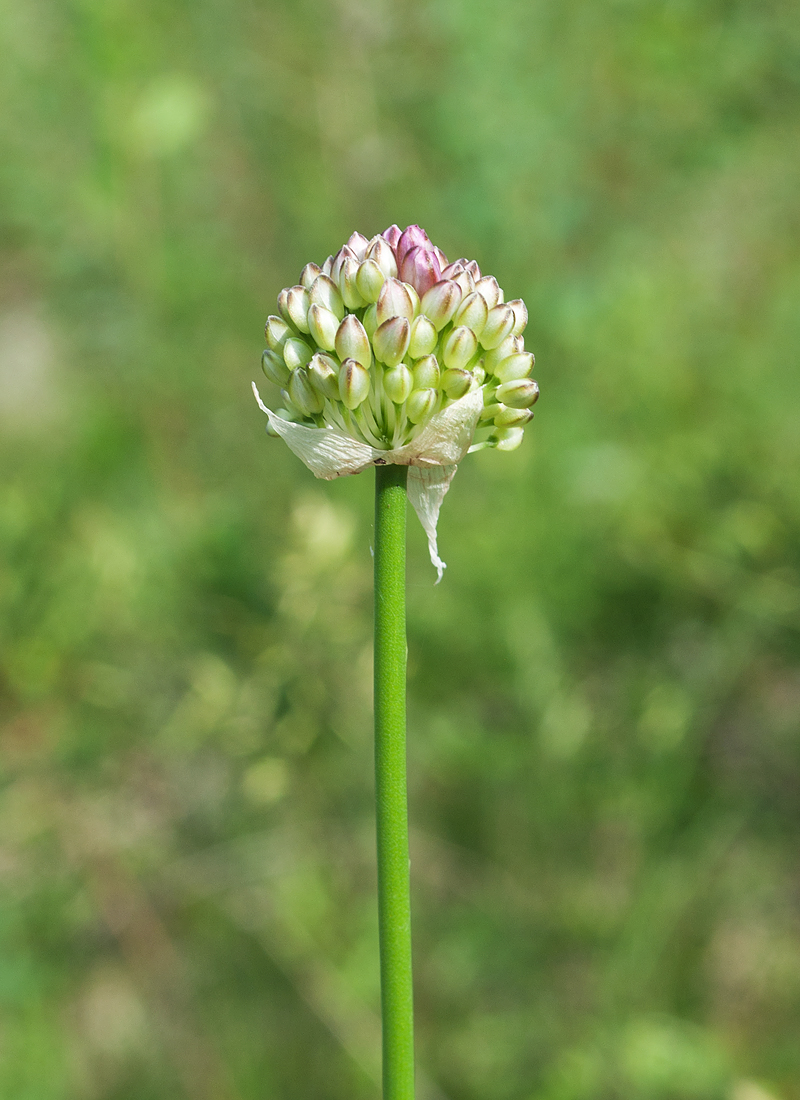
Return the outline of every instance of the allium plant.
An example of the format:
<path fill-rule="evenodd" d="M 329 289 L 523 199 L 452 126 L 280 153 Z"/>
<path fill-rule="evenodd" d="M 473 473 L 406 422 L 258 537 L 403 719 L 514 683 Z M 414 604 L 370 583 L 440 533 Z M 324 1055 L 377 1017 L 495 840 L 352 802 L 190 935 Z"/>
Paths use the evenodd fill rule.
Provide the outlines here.
<path fill-rule="evenodd" d="M 519 446 L 540 390 L 530 375 L 535 360 L 522 341 L 528 315 L 522 299 L 508 301 L 494 276 L 483 276 L 475 260 L 450 261 L 417 224 L 402 231 L 395 225 L 369 240 L 357 232 L 321 266 L 307 263 L 296 286 L 280 291 L 277 315 L 268 317 L 262 366 L 267 378 L 281 389 L 282 406 L 274 412 L 264 405 L 254 384 L 256 399 L 269 420 L 268 432 L 281 437 L 317 477 L 329 479 L 376 467 L 374 558 L 375 590 L 375 746 L 384 1100 L 410 1100 L 413 1096 L 413 1038 L 405 732 L 406 633 L 405 628 L 405 514 L 407 494 L 427 534 L 431 558 L 440 579 L 445 566 L 438 554 L 436 531 L 440 506 L 462 457 L 483 447 L 509 451 Z"/>

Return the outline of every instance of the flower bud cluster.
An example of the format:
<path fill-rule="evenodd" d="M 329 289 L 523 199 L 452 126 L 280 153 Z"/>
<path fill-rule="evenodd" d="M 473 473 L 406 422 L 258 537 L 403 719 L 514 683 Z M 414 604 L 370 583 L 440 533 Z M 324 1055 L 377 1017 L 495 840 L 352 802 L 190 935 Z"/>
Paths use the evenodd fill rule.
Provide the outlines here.
<path fill-rule="evenodd" d="M 527 309 L 520 298 L 507 303 L 495 277 L 482 275 L 476 262 L 461 259 L 451 263 L 418 225 L 402 231 L 395 225 L 370 240 L 355 232 L 335 256 L 329 257 L 321 267 L 309 262 L 303 270 L 297 285 L 280 291 L 277 314 L 268 318 L 262 364 L 265 375 L 281 389 L 284 407 L 277 412 L 283 419 L 314 427 L 331 426 L 377 449 L 388 450 L 408 445 L 437 412 L 480 388 L 484 407 L 477 426 L 477 446 L 511 450 L 519 445 L 540 391 L 531 375 L 535 357 L 525 350 L 522 333 L 528 321 Z"/>

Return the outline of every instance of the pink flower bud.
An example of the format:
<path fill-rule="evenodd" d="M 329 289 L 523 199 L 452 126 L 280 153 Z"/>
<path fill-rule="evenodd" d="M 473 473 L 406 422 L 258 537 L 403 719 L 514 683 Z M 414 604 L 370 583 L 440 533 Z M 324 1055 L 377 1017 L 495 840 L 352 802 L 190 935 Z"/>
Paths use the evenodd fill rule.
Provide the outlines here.
<path fill-rule="evenodd" d="M 389 244 L 394 251 L 401 236 L 402 232 L 397 224 L 393 224 L 387 229 L 381 235 Z"/>
<path fill-rule="evenodd" d="M 465 268 L 466 260 L 458 260 L 442 268 L 442 279 L 451 279 L 462 272 Z"/>
<path fill-rule="evenodd" d="M 402 234 L 399 239 L 395 249 L 399 265 L 407 253 L 416 246 L 429 247 L 433 246 L 424 230 L 419 225 L 410 225 Z"/>
<path fill-rule="evenodd" d="M 352 250 L 359 262 L 365 258 L 367 248 L 369 243 L 367 238 L 357 231 L 351 235 L 347 242 L 347 246 Z"/>
<path fill-rule="evenodd" d="M 435 254 L 430 247 L 414 246 L 407 251 L 399 263 L 399 274 L 402 281 L 413 286 L 421 296 L 440 280 L 441 274 L 439 263 Z"/>

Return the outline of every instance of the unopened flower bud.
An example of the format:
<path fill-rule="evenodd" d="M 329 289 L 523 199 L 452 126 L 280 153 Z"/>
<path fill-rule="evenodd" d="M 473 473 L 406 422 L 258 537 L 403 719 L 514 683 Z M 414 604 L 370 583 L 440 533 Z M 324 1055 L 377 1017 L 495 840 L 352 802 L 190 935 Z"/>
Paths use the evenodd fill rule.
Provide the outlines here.
<path fill-rule="evenodd" d="M 484 276 L 477 281 L 475 289 L 485 300 L 489 309 L 502 302 L 503 297 L 501 288 L 494 276 Z"/>
<path fill-rule="evenodd" d="M 405 317 L 392 317 L 380 324 L 375 332 L 372 341 L 376 357 L 388 367 L 394 367 L 403 359 L 408 349 L 410 338 L 410 323 Z"/>
<path fill-rule="evenodd" d="M 341 323 L 337 331 L 335 341 L 335 348 L 340 360 L 354 359 L 367 369 L 370 365 L 372 356 L 369 338 L 362 324 L 354 314 L 348 314 Z"/>
<path fill-rule="evenodd" d="M 488 350 L 492 349 L 499 345 L 507 336 L 511 335 L 515 320 L 514 312 L 508 305 L 500 304 L 489 310 L 487 322 L 481 335 L 481 345 Z"/>
<path fill-rule="evenodd" d="M 452 279 L 458 274 L 464 271 L 466 262 L 468 262 L 464 259 L 458 259 L 442 269 L 442 279 Z"/>
<path fill-rule="evenodd" d="M 438 335 L 435 327 L 431 320 L 423 314 L 419 314 L 411 324 L 411 329 L 408 353 L 413 360 L 431 353 L 437 345 Z"/>
<path fill-rule="evenodd" d="M 511 332 L 515 336 L 519 336 L 524 330 L 528 322 L 528 311 L 523 299 L 515 299 L 506 304 L 513 310 L 515 321 Z"/>
<path fill-rule="evenodd" d="M 283 349 L 283 354 L 286 365 L 291 370 L 295 370 L 300 367 L 304 367 L 309 361 L 313 354 L 312 350 L 304 340 L 294 337 L 290 337 L 285 343 Z"/>
<path fill-rule="evenodd" d="M 289 288 L 283 288 L 279 294 L 277 299 L 277 303 L 280 315 L 288 324 L 292 324 L 290 315 L 288 311 L 288 300 Z"/>
<path fill-rule="evenodd" d="M 484 366 L 488 374 L 493 374 L 500 362 L 521 350 L 516 343 L 516 338 L 509 335 L 496 347 L 486 352 L 483 358 Z"/>
<path fill-rule="evenodd" d="M 497 387 L 496 395 L 498 400 L 512 408 L 523 409 L 531 407 L 537 400 L 539 396 L 539 387 L 535 380 L 523 378 L 514 380 L 504 383 Z"/>
<path fill-rule="evenodd" d="M 402 234 L 402 232 L 397 224 L 393 224 L 381 234 L 394 251 Z"/>
<path fill-rule="evenodd" d="M 384 390 L 391 400 L 397 404 L 401 404 L 407 399 L 413 388 L 413 379 L 411 371 L 401 363 L 386 371 L 383 376 L 383 382 Z"/>
<path fill-rule="evenodd" d="M 379 235 L 371 241 L 365 257 L 377 263 L 386 278 L 395 278 L 398 273 L 396 257 L 392 247 L 385 237 Z"/>
<path fill-rule="evenodd" d="M 448 398 L 452 400 L 456 400 L 468 393 L 472 385 L 473 377 L 469 371 L 461 368 L 449 368 L 442 373 L 441 378 L 441 387 L 445 392 Z"/>
<path fill-rule="evenodd" d="M 398 266 L 402 265 L 403 260 L 408 253 L 415 247 L 430 247 L 431 243 L 425 231 L 419 225 L 411 225 L 403 232 L 397 242 L 395 249 L 398 261 Z"/>
<path fill-rule="evenodd" d="M 475 281 L 472 275 L 468 270 L 465 269 L 452 277 L 452 281 L 456 283 L 461 288 L 463 296 L 467 296 L 473 292 L 475 288 Z"/>
<path fill-rule="evenodd" d="M 308 289 L 301 285 L 297 285 L 288 289 L 286 300 L 286 309 L 292 322 L 299 331 L 305 333 L 309 332 L 307 316 L 310 302 Z"/>
<path fill-rule="evenodd" d="M 359 262 L 365 258 L 366 252 L 369 242 L 367 238 L 360 233 L 356 231 L 350 237 L 347 242 L 347 246 L 352 250 Z"/>
<path fill-rule="evenodd" d="M 504 427 L 523 426 L 533 418 L 533 412 L 530 408 L 520 409 L 505 406 L 501 405 L 493 419 L 496 427 Z"/>
<path fill-rule="evenodd" d="M 437 283 L 422 296 L 421 305 L 421 312 L 430 319 L 439 332 L 452 318 L 462 299 L 462 290 L 453 280 L 447 279 Z"/>
<path fill-rule="evenodd" d="M 304 267 L 300 277 L 300 282 L 306 289 L 310 289 L 317 277 L 322 274 L 322 270 L 317 264 L 310 262 Z"/>
<path fill-rule="evenodd" d="M 282 348 L 285 341 L 292 333 L 292 331 L 285 321 L 280 318 L 271 315 L 266 323 L 265 328 L 266 341 L 269 348 L 275 352 Z"/>
<path fill-rule="evenodd" d="M 340 323 L 335 314 L 322 305 L 311 304 L 308 315 L 309 332 L 318 347 L 326 351 L 332 351 L 335 347 L 336 334 Z"/>
<path fill-rule="evenodd" d="M 371 341 L 378 326 L 377 311 L 377 305 L 374 303 L 366 309 L 362 322 L 370 340 Z"/>
<path fill-rule="evenodd" d="M 410 320 L 414 318 L 414 303 L 408 287 L 400 280 L 393 278 L 388 278 L 382 288 L 377 303 L 377 317 L 380 325 L 391 318 L 401 317 Z"/>
<path fill-rule="evenodd" d="M 332 255 L 327 257 L 322 266 L 322 273 L 326 275 L 326 276 L 330 276 L 334 260 L 334 258 Z"/>
<path fill-rule="evenodd" d="M 371 303 L 377 302 L 382 287 L 387 277 L 375 260 L 367 258 L 359 266 L 356 282 L 358 290 L 364 301 Z"/>
<path fill-rule="evenodd" d="M 355 310 L 362 307 L 367 303 L 357 287 L 357 278 L 360 266 L 359 261 L 349 256 L 342 262 L 339 273 L 339 285 L 343 300 L 348 309 Z"/>
<path fill-rule="evenodd" d="M 534 365 L 534 357 L 532 353 L 524 352 L 510 355 L 494 367 L 493 374 L 502 383 L 527 378 Z"/>
<path fill-rule="evenodd" d="M 442 356 L 445 368 L 464 368 L 474 356 L 477 350 L 477 338 L 470 328 L 461 325 L 450 332 L 445 341 Z"/>
<path fill-rule="evenodd" d="M 347 258 L 358 262 L 356 255 L 346 244 L 337 253 L 333 260 L 330 276 L 336 284 L 340 284 L 340 275 L 342 266 Z"/>
<path fill-rule="evenodd" d="M 414 424 L 422 422 L 432 416 L 438 402 L 438 395 L 436 390 L 432 388 L 416 389 L 409 395 L 405 409 L 409 421 Z"/>
<path fill-rule="evenodd" d="M 439 281 L 441 276 L 441 271 L 437 257 L 430 247 L 414 246 L 407 251 L 399 263 L 399 276 L 406 283 L 414 287 L 418 294 L 422 295 Z"/>
<path fill-rule="evenodd" d="M 493 434 L 492 439 L 497 449 L 503 451 L 512 451 L 518 448 L 523 439 L 524 433 L 524 427 L 514 426 L 516 427 L 509 427 L 497 428 Z"/>
<path fill-rule="evenodd" d="M 412 369 L 415 389 L 438 388 L 440 380 L 440 370 L 438 362 L 435 355 L 428 355 L 418 361 Z"/>
<path fill-rule="evenodd" d="M 471 260 L 466 265 L 466 269 L 471 275 L 476 283 L 481 279 L 481 272 L 477 261 Z"/>
<path fill-rule="evenodd" d="M 266 349 L 262 354 L 262 368 L 267 378 L 276 385 L 283 388 L 287 385 L 290 375 L 290 371 L 281 355 L 270 349 Z"/>
<path fill-rule="evenodd" d="M 314 389 L 324 397 L 336 403 L 339 399 L 339 364 L 329 356 L 317 352 L 311 359 L 307 368 L 308 377 Z"/>
<path fill-rule="evenodd" d="M 465 325 L 471 329 L 476 336 L 480 337 L 488 317 L 489 309 L 483 296 L 477 292 L 473 292 L 463 299 L 461 304 L 455 314 L 453 320 L 454 325 Z"/>
<path fill-rule="evenodd" d="M 313 387 L 305 369 L 300 368 L 293 371 L 289 380 L 288 389 L 292 401 L 303 415 L 308 416 L 317 415 L 322 412 L 324 405 L 322 397 Z"/>
<path fill-rule="evenodd" d="M 339 373 L 339 394 L 342 402 L 349 410 L 355 410 L 368 396 L 370 388 L 370 373 L 358 360 L 348 358 L 342 363 Z"/>
<path fill-rule="evenodd" d="M 316 279 L 309 292 L 310 303 L 322 306 L 330 310 L 336 316 L 338 321 L 342 320 L 345 312 L 342 298 L 338 287 L 328 275 L 324 274 Z"/>

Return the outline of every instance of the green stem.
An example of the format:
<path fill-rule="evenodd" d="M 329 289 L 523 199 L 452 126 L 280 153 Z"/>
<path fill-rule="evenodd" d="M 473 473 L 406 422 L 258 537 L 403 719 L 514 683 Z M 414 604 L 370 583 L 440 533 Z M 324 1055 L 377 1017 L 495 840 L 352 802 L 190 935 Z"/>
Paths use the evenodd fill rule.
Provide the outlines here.
<path fill-rule="evenodd" d="M 376 466 L 374 570 L 375 621 L 374 654 L 375 754 L 379 925 L 383 1043 L 383 1100 L 414 1100 L 413 1018 L 408 827 L 406 775 L 406 658 L 405 595 L 406 465 Z"/>

